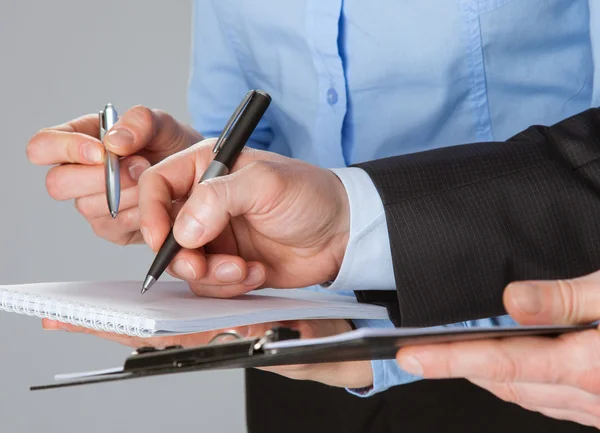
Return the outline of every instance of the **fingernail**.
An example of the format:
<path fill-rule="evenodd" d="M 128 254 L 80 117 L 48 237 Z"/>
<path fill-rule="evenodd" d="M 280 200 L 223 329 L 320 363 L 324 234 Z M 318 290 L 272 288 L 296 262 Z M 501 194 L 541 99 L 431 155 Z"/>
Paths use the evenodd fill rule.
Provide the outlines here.
<path fill-rule="evenodd" d="M 106 136 L 105 139 L 109 142 L 111 146 L 118 148 L 123 148 L 134 145 L 134 135 L 128 130 L 119 128 L 111 130 Z"/>
<path fill-rule="evenodd" d="M 136 160 L 129 168 L 129 173 L 132 180 L 137 181 L 143 172 L 149 168 L 150 167 L 150 163 L 146 160 Z"/>
<path fill-rule="evenodd" d="M 179 226 L 178 231 L 180 240 L 184 242 L 192 244 L 197 242 L 202 236 L 204 232 L 204 229 L 200 222 L 193 217 L 186 213 L 184 213 L 178 217 L 175 223 Z"/>
<path fill-rule="evenodd" d="M 142 227 L 141 226 L 140 231 L 146 243 L 153 249 L 152 241 L 152 237 L 150 231 L 146 227 Z"/>
<path fill-rule="evenodd" d="M 522 312 L 529 315 L 535 315 L 541 312 L 542 308 L 542 301 L 540 289 L 535 285 L 528 283 L 519 283 L 510 286 L 511 293 L 513 301 L 516 307 Z"/>
<path fill-rule="evenodd" d="M 96 146 L 90 143 L 84 145 L 83 153 L 86 160 L 92 163 L 101 163 L 102 161 L 102 151 Z"/>
<path fill-rule="evenodd" d="M 242 272 L 239 266 L 232 262 L 228 262 L 220 265 L 216 268 L 215 273 L 216 278 L 220 281 L 226 283 L 232 283 L 239 282 L 242 277 Z"/>
<path fill-rule="evenodd" d="M 262 283 L 264 279 L 264 273 L 261 267 L 257 266 L 251 266 L 248 271 L 248 275 L 242 284 L 249 286 L 253 286 L 258 285 Z"/>
<path fill-rule="evenodd" d="M 423 370 L 421 365 L 419 361 L 415 357 L 411 356 L 402 356 L 397 360 L 402 369 L 411 374 L 418 376 L 423 376 Z"/>
<path fill-rule="evenodd" d="M 195 271 L 189 262 L 183 259 L 178 259 L 173 265 L 173 271 L 179 276 L 185 280 L 196 280 L 196 275 Z"/>

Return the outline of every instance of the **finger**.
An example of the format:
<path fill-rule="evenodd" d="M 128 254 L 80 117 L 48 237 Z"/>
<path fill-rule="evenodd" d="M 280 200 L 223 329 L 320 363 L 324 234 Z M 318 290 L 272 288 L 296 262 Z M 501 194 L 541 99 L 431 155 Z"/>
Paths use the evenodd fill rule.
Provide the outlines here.
<path fill-rule="evenodd" d="M 90 221 L 91 228 L 96 235 L 112 243 L 119 245 L 127 245 L 142 242 L 141 234 L 138 235 L 139 231 L 139 207 L 135 207 L 120 211 L 115 219 L 109 216 L 94 219 Z"/>
<path fill-rule="evenodd" d="M 91 220 L 108 216 L 112 219 L 108 208 L 106 194 L 104 193 L 98 193 L 96 194 L 75 198 L 74 203 L 78 212 L 88 220 Z M 138 190 L 137 185 L 121 190 L 119 209 L 119 213 L 132 208 L 137 208 L 139 199 Z M 116 219 L 118 220 L 118 215 Z"/>
<path fill-rule="evenodd" d="M 102 331 L 98 331 L 91 329 L 48 319 L 42 319 L 42 327 L 46 330 L 59 330 L 74 333 L 83 333 L 92 335 L 130 347 L 136 347 L 132 337 L 123 334 L 119 334 Z"/>
<path fill-rule="evenodd" d="M 195 187 L 191 195 L 182 208 L 173 225 L 173 231 L 176 241 L 185 248 L 197 248 L 212 241 L 220 235 L 229 223 L 231 218 L 253 211 L 258 212 L 267 207 L 273 208 L 281 198 L 280 192 L 283 186 L 279 171 L 274 169 L 270 163 L 262 161 L 250 164 L 230 175 L 205 181 Z"/>
<path fill-rule="evenodd" d="M 150 162 L 155 163 L 167 156 L 189 147 L 193 139 L 200 141 L 201 136 L 191 128 L 178 122 L 169 114 L 157 109 L 152 110 L 143 106 L 135 106 L 123 114 L 119 120 L 108 133 L 105 138 L 105 144 L 108 149 L 120 155 L 130 155 L 142 150 L 152 153 L 157 160 Z"/>
<path fill-rule="evenodd" d="M 53 167 L 47 174 L 46 179 L 46 187 L 49 194 L 53 199 L 63 201 L 99 193 L 104 193 L 105 189 L 105 175 L 103 166 L 88 166 L 72 164 Z M 137 184 L 137 179 L 134 178 L 149 167 L 149 162 L 144 158 L 137 156 L 133 156 L 122 160 L 120 164 L 120 179 L 121 189 L 126 189 Z"/>
<path fill-rule="evenodd" d="M 569 280 L 523 282 L 510 284 L 504 292 L 504 303 L 510 315 L 518 322 L 524 324 L 555 324 L 559 325 L 588 323 L 598 320 L 600 316 L 600 271 L 583 277 Z"/>
<path fill-rule="evenodd" d="M 157 251 L 164 242 L 171 228 L 171 211 L 174 201 L 185 197 L 193 185 L 195 176 L 195 161 L 187 152 L 182 152 L 163 161 L 145 172 L 139 181 L 139 199 L 141 230 L 145 240 L 153 251 Z"/>
<path fill-rule="evenodd" d="M 199 250 L 189 250 L 181 249 L 175 256 L 166 270 L 170 275 L 190 283 L 194 282 L 206 276 L 207 264 L 206 258 L 203 252 Z"/>
<path fill-rule="evenodd" d="M 212 148 L 215 140 L 207 140 L 202 143 L 173 155 L 146 171 L 139 181 L 139 198 L 141 229 L 145 242 L 156 252 L 164 242 L 171 228 L 172 214 L 175 201 L 185 203 L 188 193 L 199 178 L 208 165 L 212 157 Z"/>
<path fill-rule="evenodd" d="M 263 337 L 266 331 L 277 325 L 277 323 L 264 323 L 227 329 L 215 330 L 206 332 L 164 337 L 140 337 L 97 330 L 48 319 L 42 319 L 42 327 L 47 330 L 61 330 L 73 333 L 83 333 L 92 335 L 128 346 L 137 348 L 142 347 L 163 347 L 179 345 L 185 347 L 194 347 L 209 343 L 214 338 L 225 331 L 235 332 L 239 337 L 243 338 L 251 336 L 258 337 Z"/>
<path fill-rule="evenodd" d="M 102 164 L 104 155 L 104 147 L 98 138 L 98 115 L 87 115 L 64 124 L 49 128 L 43 129 L 33 136 L 26 146 L 26 153 L 29 161 L 37 165 L 48 165 L 68 163 L 85 164 Z"/>
<path fill-rule="evenodd" d="M 187 281 L 192 291 L 199 296 L 222 298 L 228 298 L 244 294 L 262 285 L 267 277 L 264 267 L 261 263 L 253 262 L 245 262 L 241 257 L 222 254 L 206 255 L 202 252 L 197 250 L 181 250 L 177 254 L 167 270 L 172 276 Z"/>
<path fill-rule="evenodd" d="M 43 129 L 46 130 L 52 130 L 72 133 L 83 134 L 94 138 L 99 139 L 99 115 L 95 113 L 90 113 L 56 126 Z"/>
<path fill-rule="evenodd" d="M 402 368 L 410 373 L 429 378 L 460 378 L 465 377 L 503 382 L 516 382 L 559 383 L 576 386 L 591 392 L 600 392 L 600 337 L 597 331 L 591 330 L 562 336 L 558 338 L 533 338 L 525 337 L 452 343 L 407 347 L 399 350 L 397 359 Z"/>
<path fill-rule="evenodd" d="M 196 295 L 201 296 L 219 298 L 229 298 L 242 295 L 251 291 L 261 286 L 264 282 L 266 278 L 266 272 L 264 267 L 261 263 L 255 262 L 244 262 L 240 257 L 222 255 L 214 256 L 207 256 L 207 266 L 206 277 L 195 280 L 188 280 L 191 289 Z M 235 282 L 222 281 L 228 279 L 236 279 Z"/>
<path fill-rule="evenodd" d="M 600 417 L 600 397 L 573 387 L 565 385 L 515 382 L 498 382 L 479 379 L 471 379 L 471 382 L 478 386 L 486 389 L 498 397 L 505 401 L 528 407 L 543 407 L 549 409 L 560 409 L 571 410 L 575 412 L 586 412 Z"/>
<path fill-rule="evenodd" d="M 540 407 L 536 407 L 530 409 L 538 412 L 548 417 L 556 419 L 561 420 L 571 421 L 582 425 L 600 428 L 600 419 L 596 416 L 581 412 L 573 411 L 569 410 L 548 408 Z"/>
<path fill-rule="evenodd" d="M 271 367 L 259 367 L 260 370 L 272 372 L 295 380 L 308 380 L 320 382 L 331 386 L 358 389 L 373 385 L 373 375 L 371 361 L 348 361 L 346 362 L 327 363 L 292 365 L 287 365 Z"/>

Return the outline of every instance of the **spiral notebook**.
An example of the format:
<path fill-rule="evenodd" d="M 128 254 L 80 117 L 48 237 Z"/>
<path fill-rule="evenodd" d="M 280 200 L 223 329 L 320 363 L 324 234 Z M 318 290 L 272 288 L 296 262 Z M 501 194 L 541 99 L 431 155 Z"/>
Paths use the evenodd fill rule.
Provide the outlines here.
<path fill-rule="evenodd" d="M 0 286 L 0 310 L 55 320 L 94 329 L 134 336 L 149 337 L 154 335 L 181 334 L 209 331 L 253 324 L 291 320 L 316 319 L 388 319 L 387 311 L 384 307 L 358 303 L 354 297 L 297 289 L 262 289 L 236 298 L 222 299 L 198 297 L 191 292 L 185 282 L 175 281 L 158 282 L 144 296 L 140 294 L 141 283 L 137 281 L 97 281 L 93 282 L 66 282 L 36 283 Z"/>

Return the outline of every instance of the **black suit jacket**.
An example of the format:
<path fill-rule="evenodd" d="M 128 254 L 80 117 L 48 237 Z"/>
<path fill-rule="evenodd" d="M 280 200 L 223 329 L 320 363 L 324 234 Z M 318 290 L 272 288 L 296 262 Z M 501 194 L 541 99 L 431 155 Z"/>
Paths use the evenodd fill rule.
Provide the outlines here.
<path fill-rule="evenodd" d="M 500 297 L 507 283 L 518 279 L 575 277 L 600 268 L 600 110 L 590 110 L 551 127 L 532 127 L 506 142 L 464 145 L 358 164 L 370 175 L 383 199 L 391 241 L 397 292 L 364 291 L 356 293 L 361 301 L 381 303 L 389 307 L 398 326 L 422 326 L 456 322 L 504 313 Z M 289 432 L 417 432 L 504 433 L 513 432 L 584 433 L 598 430 L 573 423 L 556 420 L 505 402 L 463 379 L 422 381 L 392 388 L 367 399 L 353 397 L 344 390 L 308 381 L 296 381 L 258 370 L 247 370 L 246 378 L 248 432 L 252 433 Z"/>
<path fill-rule="evenodd" d="M 427 326 L 457 322 L 505 314 L 502 299 L 503 290 L 511 281 L 527 279 L 552 279 L 576 277 L 600 269 L 600 109 L 591 109 L 551 126 L 533 126 L 505 142 L 486 142 L 444 148 L 357 164 L 369 174 L 383 200 L 389 232 L 397 293 L 356 292 L 360 301 L 387 303 L 396 326 Z"/>

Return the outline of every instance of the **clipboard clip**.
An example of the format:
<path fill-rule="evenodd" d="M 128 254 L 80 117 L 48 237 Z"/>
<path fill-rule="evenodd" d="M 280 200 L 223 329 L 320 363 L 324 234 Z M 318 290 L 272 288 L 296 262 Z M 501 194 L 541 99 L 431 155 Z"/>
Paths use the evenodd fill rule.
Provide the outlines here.
<path fill-rule="evenodd" d="M 128 372 L 145 371 L 149 369 L 157 369 L 190 367 L 196 365 L 222 361 L 255 355 L 262 352 L 263 346 L 267 343 L 300 338 L 300 332 L 289 328 L 277 327 L 268 331 L 261 337 L 242 338 L 236 331 L 226 331 L 216 335 L 205 345 L 197 347 L 185 348 L 181 346 L 169 346 L 164 348 L 142 347 L 133 352 L 125 361 L 123 371 Z M 224 337 L 234 337 L 233 341 L 220 342 Z"/>

